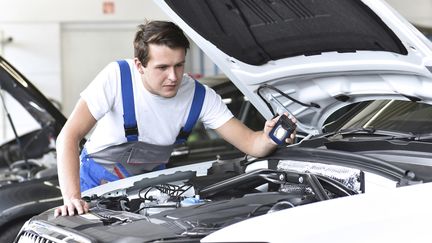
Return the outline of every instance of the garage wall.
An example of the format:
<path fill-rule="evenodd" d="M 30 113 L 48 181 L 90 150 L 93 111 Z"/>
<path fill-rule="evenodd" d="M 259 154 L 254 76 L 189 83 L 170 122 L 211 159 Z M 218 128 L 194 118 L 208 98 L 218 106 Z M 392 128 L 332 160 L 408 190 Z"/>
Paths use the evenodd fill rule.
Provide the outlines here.
<path fill-rule="evenodd" d="M 6 58 L 34 83 L 44 94 L 61 102 L 63 112 L 67 117 L 72 110 L 79 96 L 79 93 L 109 61 L 133 56 L 132 43 L 134 33 L 138 24 L 142 23 L 144 19 L 169 19 L 151 0 L 39 0 L 35 1 L 21 0 L 0 0 L 0 41 L 12 37 L 12 42 L 0 45 L 0 54 Z M 192 74 L 205 74 L 212 75 L 219 72 L 216 66 L 193 44 L 188 53 L 186 71 Z M 29 65 L 30 62 L 38 65 Z"/>
<path fill-rule="evenodd" d="M 45 22 L 49 21 L 60 22 L 104 21 L 139 21 L 145 18 L 157 19 L 166 18 L 165 14 L 154 4 L 152 0 L 0 0 L 0 22 L 29 22 Z"/>
<path fill-rule="evenodd" d="M 62 97 L 63 109 L 64 114 L 70 114 L 75 104 L 79 97 L 79 94 L 97 74 L 98 72 L 110 62 L 118 59 L 129 58 L 133 57 L 133 53 L 132 42 L 136 28 L 137 23 L 91 23 L 81 23 L 79 24 L 64 24 L 62 27 L 62 47 L 63 93 Z"/>
<path fill-rule="evenodd" d="M 405 0 L 386 0 L 388 3 L 406 18 L 415 25 L 426 28 L 432 28 L 432 0 L 413 0 L 409 1 Z"/>
<path fill-rule="evenodd" d="M 78 92 L 83 86 L 75 80 L 86 80 L 86 77 L 94 76 L 100 64 L 126 53 L 131 57 L 131 34 L 135 29 L 136 25 L 146 19 L 168 19 L 150 0 L 111 0 L 107 1 L 97 0 L 40 0 L 36 1 L 20 0 L 0 0 L 0 53 L 37 86 L 44 94 L 61 102 L 64 114 L 68 116 L 77 98 Z M 83 61 L 77 62 L 78 58 L 69 60 L 70 57 L 79 57 Z M 120 31 L 119 26 L 127 28 Z M 109 34 L 110 38 L 104 38 Z M 110 34 L 105 33 L 112 30 Z"/>
<path fill-rule="evenodd" d="M 39 88 L 45 91 L 46 96 L 59 100 L 61 91 L 60 66 L 60 25 L 57 23 L 39 23 L 23 22 L 1 24 L 0 28 L 3 34 L 3 39 L 12 38 L 10 41 L 3 42 L 0 54 L 4 56 L 10 62 L 28 77 L 31 77 L 31 81 L 37 83 Z"/>

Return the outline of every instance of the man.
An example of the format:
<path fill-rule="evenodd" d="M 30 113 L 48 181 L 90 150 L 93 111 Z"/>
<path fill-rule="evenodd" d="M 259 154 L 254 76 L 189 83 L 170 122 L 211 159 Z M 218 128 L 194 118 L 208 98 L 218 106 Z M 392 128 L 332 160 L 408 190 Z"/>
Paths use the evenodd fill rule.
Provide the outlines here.
<path fill-rule="evenodd" d="M 258 157 L 267 155 L 277 146 L 269 137 L 268 133 L 275 124 L 274 120 L 266 122 L 264 131 L 253 132 L 233 116 L 221 99 L 213 90 L 198 83 L 184 73 L 184 68 L 186 52 L 189 47 L 189 41 L 178 26 L 170 22 L 160 21 L 151 21 L 139 26 L 134 42 L 135 59 L 111 63 L 103 69 L 83 92 L 72 113 L 63 128 L 57 140 L 58 174 L 64 205 L 55 210 L 55 216 L 81 214 L 88 212 L 88 204 L 80 198 L 82 191 L 107 182 L 157 169 L 164 165 L 168 160 L 176 140 L 186 139 L 183 135 L 189 133 L 183 129 L 199 118 L 207 128 L 214 129 L 226 140 L 245 153 Z M 79 142 L 97 124 L 81 154 L 81 166 L 79 159 Z M 295 135 L 286 140 L 291 144 Z"/>

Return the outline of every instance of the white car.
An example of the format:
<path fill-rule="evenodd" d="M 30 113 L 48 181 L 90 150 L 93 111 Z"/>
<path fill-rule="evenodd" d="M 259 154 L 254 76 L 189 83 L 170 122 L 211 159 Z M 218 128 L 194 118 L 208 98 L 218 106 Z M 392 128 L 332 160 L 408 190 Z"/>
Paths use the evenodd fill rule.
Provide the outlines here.
<path fill-rule="evenodd" d="M 266 119 L 285 112 L 297 117 L 297 132 L 306 136 L 298 143 L 290 146 L 282 145 L 272 154 L 264 158 L 242 157 L 230 160 L 216 160 L 168 169 L 132 177 L 106 184 L 86 191 L 83 197 L 93 205 L 89 214 L 54 218 L 52 209 L 28 220 L 16 238 L 17 242 L 276 242 L 430 242 L 432 231 L 428 230 L 432 190 L 432 45 L 424 36 L 384 2 L 379 0 L 302 0 L 269 0 L 263 1 L 241 0 L 176 0 L 154 0 L 218 66 L 260 112 Z"/>

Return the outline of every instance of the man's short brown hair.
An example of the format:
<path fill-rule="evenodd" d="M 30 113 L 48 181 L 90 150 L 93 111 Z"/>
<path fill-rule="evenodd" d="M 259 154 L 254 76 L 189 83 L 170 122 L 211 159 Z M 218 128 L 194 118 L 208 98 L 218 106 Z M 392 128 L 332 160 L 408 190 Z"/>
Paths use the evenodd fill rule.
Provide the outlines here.
<path fill-rule="evenodd" d="M 146 66 L 149 60 L 149 44 L 165 45 L 173 49 L 180 48 L 184 48 L 186 52 L 190 45 L 189 41 L 180 28 L 175 24 L 171 22 L 167 21 L 146 21 L 146 23 L 139 25 L 135 36 L 134 43 L 134 56 L 140 61 L 143 66 Z"/>

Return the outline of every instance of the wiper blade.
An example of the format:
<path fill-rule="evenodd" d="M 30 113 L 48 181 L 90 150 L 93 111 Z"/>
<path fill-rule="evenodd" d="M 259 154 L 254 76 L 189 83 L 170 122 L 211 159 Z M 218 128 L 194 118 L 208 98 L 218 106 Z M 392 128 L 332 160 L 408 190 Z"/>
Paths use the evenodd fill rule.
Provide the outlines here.
<path fill-rule="evenodd" d="M 363 127 L 361 128 L 355 128 L 345 129 L 337 131 L 329 135 L 348 135 L 361 134 L 370 135 L 381 136 L 385 139 L 400 139 L 417 140 L 418 138 L 419 137 L 411 132 L 405 132 L 395 131 L 376 129 L 373 127 Z"/>
<path fill-rule="evenodd" d="M 421 133 L 423 134 L 417 134 L 416 137 L 415 141 L 416 140 L 421 141 L 428 140 L 432 140 L 432 133 Z"/>
<path fill-rule="evenodd" d="M 352 128 L 344 129 L 337 131 L 334 132 L 334 134 L 338 134 L 342 135 L 349 134 L 361 133 L 370 134 L 375 134 L 373 133 L 377 130 L 375 128 L 369 127 L 363 127 L 359 128 Z"/>

